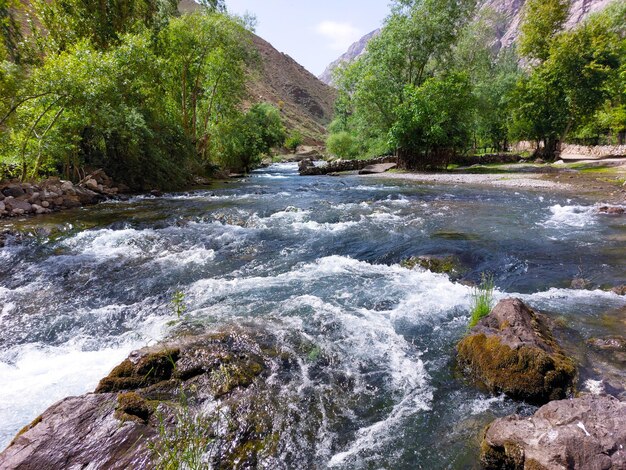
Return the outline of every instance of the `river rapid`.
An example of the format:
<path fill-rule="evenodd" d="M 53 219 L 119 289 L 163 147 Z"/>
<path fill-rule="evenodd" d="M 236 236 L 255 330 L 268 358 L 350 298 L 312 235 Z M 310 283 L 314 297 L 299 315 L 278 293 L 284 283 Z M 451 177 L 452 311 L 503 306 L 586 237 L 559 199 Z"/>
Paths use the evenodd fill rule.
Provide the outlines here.
<path fill-rule="evenodd" d="M 17 431 L 59 399 L 92 391 L 100 379 L 135 349 L 167 337 L 183 324 L 217 329 L 241 324 L 271 330 L 280 340 L 280 347 L 300 358 L 287 392 L 302 399 L 288 404 L 300 415 L 290 434 L 292 468 L 471 468 L 475 465 L 481 429 L 493 418 L 516 412 L 531 413 L 534 408 L 505 398 L 491 396 L 466 384 L 453 370 L 454 345 L 467 330 L 472 291 L 465 281 L 480 282 L 482 272 L 494 275 L 497 298 L 516 296 L 558 321 L 557 335 L 568 351 L 583 362 L 580 388 L 597 389 L 602 373 L 613 366 L 591 363 L 584 341 L 594 336 L 623 334 L 626 327 L 626 298 L 601 290 L 570 290 L 571 279 L 582 276 L 600 288 L 623 284 L 626 277 L 626 220 L 598 214 L 596 204 L 553 193 L 497 188 L 424 184 L 356 177 L 298 177 L 296 164 L 279 164 L 253 173 L 249 178 L 212 189 L 119 201 L 22 221 L 2 222 L 30 234 L 20 244 L 11 240 L 0 251 L 0 450 L 8 444 Z M 456 256 L 462 267 L 462 280 L 424 270 L 401 268 L 401 260 L 417 255 Z M 183 291 L 187 309 L 179 322 L 170 303 L 176 291 Z M 334 379 L 340 374 L 349 379 L 350 388 Z"/>

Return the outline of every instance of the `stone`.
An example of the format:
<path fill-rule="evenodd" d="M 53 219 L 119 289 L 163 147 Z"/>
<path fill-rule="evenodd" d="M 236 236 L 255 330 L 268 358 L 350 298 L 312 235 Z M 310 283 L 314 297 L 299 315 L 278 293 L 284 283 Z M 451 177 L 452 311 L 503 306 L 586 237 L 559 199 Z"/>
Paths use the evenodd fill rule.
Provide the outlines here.
<path fill-rule="evenodd" d="M 24 213 L 31 212 L 32 208 L 31 204 L 25 201 L 19 199 L 11 198 L 7 198 L 4 202 L 6 206 L 7 210 L 13 211 L 20 210 Z"/>
<path fill-rule="evenodd" d="M 41 206 L 37 205 L 38 204 L 33 204 L 32 206 L 32 210 L 37 214 L 42 214 L 46 213 L 46 209 Z"/>
<path fill-rule="evenodd" d="M 616 286 L 611 289 L 612 292 L 618 295 L 626 295 L 626 285 L 622 285 L 620 286 Z"/>
<path fill-rule="evenodd" d="M 513 415 L 498 419 L 491 424 L 486 431 L 481 448 L 481 463 L 486 470 L 505 469 L 513 470 L 534 469 L 553 470 L 622 469 L 626 467 L 626 403 L 610 396 L 586 395 L 572 400 L 553 401 L 543 406 L 531 418 Z"/>
<path fill-rule="evenodd" d="M 60 189 L 64 192 L 70 191 L 73 189 L 74 185 L 69 181 L 61 181 Z"/>
<path fill-rule="evenodd" d="M 4 203 L 5 202 L 0 201 L 0 212 L 4 211 L 6 207 Z"/>
<path fill-rule="evenodd" d="M 25 210 L 24 209 L 16 208 L 11 211 L 11 214 L 15 216 L 20 216 L 25 214 Z"/>
<path fill-rule="evenodd" d="M 583 290 L 590 289 L 592 285 L 591 282 L 585 279 L 580 277 L 576 277 L 571 281 L 570 286 L 571 289 L 579 290 Z"/>
<path fill-rule="evenodd" d="M 134 352 L 101 381 L 95 393 L 65 399 L 52 406 L 17 435 L 9 446 L 0 455 L 0 468 L 41 469 L 72 468 L 127 469 L 159 468 L 152 446 L 161 445 L 158 438 L 166 431 L 170 436 L 174 427 L 194 424 L 185 421 L 185 416 L 200 416 L 208 439 L 213 440 L 218 429 L 222 433 L 213 449 L 220 459 L 220 468 L 259 468 L 257 461 L 262 455 L 265 463 L 261 468 L 277 468 L 278 456 L 270 457 L 276 450 L 278 432 L 271 415 L 272 401 L 287 379 L 286 371 L 296 363 L 279 350 L 270 334 L 261 334 L 258 330 L 248 333 L 240 330 L 183 337 Z M 217 426 L 218 418 L 228 420 L 229 426 Z M 275 372 L 279 373 L 271 384 L 266 379 Z M 216 400 L 225 405 L 215 411 Z"/>
<path fill-rule="evenodd" d="M 573 360 L 567 357 L 556 341 L 549 327 L 547 318 L 533 311 L 518 299 L 506 299 L 498 303 L 491 313 L 482 319 L 457 346 L 457 361 L 462 370 L 493 393 L 504 393 L 508 396 L 535 404 L 542 404 L 552 400 L 565 398 L 573 393 L 577 370 Z"/>
<path fill-rule="evenodd" d="M 49 202 L 44 200 L 43 202 L 42 200 L 41 206 L 44 208 L 49 208 L 50 204 Z"/>
<path fill-rule="evenodd" d="M 362 175 L 384 173 L 388 171 L 397 167 L 397 163 L 382 163 L 380 164 L 369 165 L 358 172 Z"/>
<path fill-rule="evenodd" d="M 16 184 L 11 184 L 3 189 L 2 192 L 6 197 L 12 197 L 17 198 L 25 195 L 26 194 L 22 187 L 20 185 Z"/>
<path fill-rule="evenodd" d="M 97 191 L 98 189 L 98 183 L 95 179 L 91 178 L 91 179 L 86 180 L 84 184 L 83 183 L 84 187 L 93 191 Z"/>
<path fill-rule="evenodd" d="M 82 205 L 78 196 L 66 196 L 62 198 L 63 200 L 63 204 L 61 204 L 67 208 L 72 208 L 79 207 Z"/>
<path fill-rule="evenodd" d="M 600 213 L 610 215 L 622 215 L 625 213 L 625 209 L 621 207 L 613 206 L 603 206 L 598 209 L 599 214 Z"/>

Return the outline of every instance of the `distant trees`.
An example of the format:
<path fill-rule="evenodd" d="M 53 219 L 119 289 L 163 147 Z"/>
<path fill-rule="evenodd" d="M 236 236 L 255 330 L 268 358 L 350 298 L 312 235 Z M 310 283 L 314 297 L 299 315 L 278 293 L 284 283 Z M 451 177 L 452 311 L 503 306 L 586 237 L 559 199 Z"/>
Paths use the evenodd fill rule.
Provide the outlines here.
<path fill-rule="evenodd" d="M 268 105 L 256 105 L 246 113 L 242 111 L 247 67 L 254 62 L 250 39 L 242 21 L 217 10 L 223 9 L 223 2 L 209 2 L 203 12 L 173 17 L 178 2 L 169 0 L 98 2 L 90 0 L 64 0 L 56 2 L 33 0 L 33 13 L 46 30 L 46 42 L 36 30 L 15 49 L 31 59 L 18 63 L 4 41 L 0 59 L 0 160 L 19 163 L 23 178 L 58 172 L 79 179 L 82 167 L 103 167 L 111 176 L 136 188 L 158 187 L 167 188 L 181 186 L 192 170 L 198 172 L 218 163 L 247 171 L 270 147 L 283 144 L 284 134 L 279 111 Z"/>
<path fill-rule="evenodd" d="M 294 130 L 287 138 L 285 141 L 285 147 L 293 153 L 295 153 L 300 145 L 302 145 L 303 141 L 303 136 L 298 130 Z"/>
<path fill-rule="evenodd" d="M 568 15 L 569 0 L 528 0 L 525 7 L 519 49 L 524 67 L 514 47 L 497 51 L 494 46 L 499 19 L 495 13 L 484 10 L 476 17 L 474 1 L 397 0 L 379 36 L 371 41 L 365 54 L 352 64 L 339 70 L 337 80 L 340 90 L 329 142 L 347 141 L 346 133 L 351 137 L 358 152 L 365 155 L 395 152 L 402 166 L 410 168 L 444 167 L 450 156 L 482 147 L 505 150 L 512 139 L 540 142 L 540 154 L 552 159 L 565 139 L 588 139 L 593 132 L 622 133 L 626 130 L 624 101 L 626 8 L 622 2 L 616 2 L 604 11 L 591 17 L 572 31 L 562 30 Z"/>

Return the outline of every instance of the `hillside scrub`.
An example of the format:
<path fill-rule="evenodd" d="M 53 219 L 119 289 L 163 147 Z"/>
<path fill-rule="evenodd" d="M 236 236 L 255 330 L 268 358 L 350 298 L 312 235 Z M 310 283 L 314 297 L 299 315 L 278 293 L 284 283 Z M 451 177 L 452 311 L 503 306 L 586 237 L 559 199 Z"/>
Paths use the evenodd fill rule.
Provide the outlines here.
<path fill-rule="evenodd" d="M 569 0 L 529 0 L 525 6 L 518 50 L 513 46 L 499 50 L 495 48 L 500 17 L 494 12 L 482 8 L 477 14 L 475 1 L 396 0 L 380 34 L 371 40 L 365 53 L 352 63 L 337 69 L 335 79 L 340 91 L 329 141 L 350 134 L 361 154 L 394 153 L 399 157 L 400 166 L 411 169 L 445 168 L 451 157 L 485 148 L 507 151 L 509 141 L 530 140 L 538 143 L 538 153 L 549 160 L 555 157 L 562 143 L 568 141 L 593 143 L 619 140 L 626 135 L 625 105 L 626 27 L 624 20 L 626 8 L 622 2 L 616 2 L 570 31 L 564 29 L 570 6 Z"/>
<path fill-rule="evenodd" d="M 244 113 L 242 107 L 245 91 L 246 67 L 255 65 L 255 57 L 244 21 L 225 13 L 221 2 L 207 2 L 203 12 L 176 16 L 177 2 L 118 2 L 105 6 L 109 10 L 92 15 L 82 14 L 90 8 L 87 1 L 70 1 L 75 8 L 64 8 L 57 2 L 33 1 L 31 11 L 40 27 L 31 21 L 32 34 L 18 43 L 16 33 L 4 34 L 0 56 L 0 162 L 18 166 L 22 179 L 62 173 L 66 178 L 79 179 L 85 168 L 101 167 L 115 179 L 136 189 L 181 187 L 188 180 L 191 172 L 206 173 L 216 165 L 247 170 L 273 146 L 281 145 L 284 138 L 279 112 L 268 105 L 259 105 Z M 11 19 L 6 11 L 0 9 L 4 15 L 3 24 Z"/>

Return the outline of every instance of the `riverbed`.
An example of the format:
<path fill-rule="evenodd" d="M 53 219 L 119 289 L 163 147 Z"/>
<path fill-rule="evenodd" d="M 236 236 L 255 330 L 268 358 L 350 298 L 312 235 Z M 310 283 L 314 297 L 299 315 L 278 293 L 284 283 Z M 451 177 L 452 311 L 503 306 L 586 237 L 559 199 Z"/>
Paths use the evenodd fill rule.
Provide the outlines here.
<path fill-rule="evenodd" d="M 614 364 L 589 363 L 585 340 L 596 336 L 623 334 L 626 323 L 626 298 L 604 290 L 626 280 L 626 219 L 597 213 L 601 203 L 578 198 L 554 188 L 480 187 L 349 176 L 299 178 L 296 164 L 275 164 L 232 184 L 159 197 L 141 196 L 28 220 L 3 222 L 5 226 L 28 233 L 20 242 L 10 240 L 0 251 L 0 448 L 6 447 L 16 432 L 58 399 L 92 391 L 100 380 L 133 349 L 162 340 L 183 323 L 215 330 L 242 324 L 272 330 L 280 339 L 282 348 L 301 358 L 285 395 L 301 399 L 288 402 L 299 419 L 283 438 L 290 443 L 285 459 L 305 468 L 471 468 L 476 462 L 479 432 L 492 418 L 516 412 L 531 413 L 534 408 L 502 397 L 493 397 L 465 383 L 454 371 L 454 345 L 467 329 L 472 287 L 486 273 L 494 277 L 497 298 L 516 296 L 550 316 L 559 326 L 557 334 L 568 352 L 583 360 L 580 387 L 595 390 L 607 369 L 617 383 L 624 378 Z M 401 267 L 403 259 L 424 255 L 456 258 L 459 268 L 457 277 Z M 179 321 L 170 302 L 177 291 L 183 292 L 186 309 Z M 570 290 L 574 277 L 589 280 L 590 290 Z M 348 388 L 332 379 L 339 373 L 350 380 Z M 321 357 L 325 362 L 311 367 Z"/>

